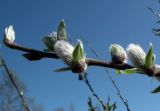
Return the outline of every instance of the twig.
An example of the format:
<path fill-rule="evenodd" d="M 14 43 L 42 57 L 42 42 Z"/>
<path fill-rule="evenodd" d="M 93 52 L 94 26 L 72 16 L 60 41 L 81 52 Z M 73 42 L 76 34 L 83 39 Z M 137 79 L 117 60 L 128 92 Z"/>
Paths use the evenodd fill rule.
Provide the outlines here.
<path fill-rule="evenodd" d="M 89 98 L 88 103 L 89 109 L 87 110 L 92 111 L 96 111 L 96 107 L 93 106 L 91 98 L 89 96 L 88 100 Z"/>
<path fill-rule="evenodd" d="M 160 19 L 160 13 L 157 12 L 152 9 L 153 8 L 147 7 L 155 16 L 157 16 L 158 19 Z"/>
<path fill-rule="evenodd" d="M 96 94 L 93 88 L 92 87 L 92 86 L 89 81 L 87 75 L 89 74 L 86 72 L 84 73 L 82 74 L 84 75 L 79 75 L 79 80 L 83 80 L 85 82 L 89 89 L 92 93 L 92 94 L 98 101 L 101 105 L 104 110 L 105 111 L 106 111 L 107 108 L 106 107 L 103 102 L 98 95 L 99 94 Z M 91 100 L 91 98 L 89 98 L 89 102 L 88 103 L 90 107 L 91 105 L 92 109 L 91 110 L 95 111 L 95 108 L 93 108 Z M 70 38 L 69 36 L 69 40 L 72 44 L 73 42 L 72 38 Z M 107 109 L 107 111 L 108 111 L 108 110 Z"/>
<path fill-rule="evenodd" d="M 85 82 L 89 89 L 92 93 L 92 94 L 98 101 L 102 106 L 104 110 L 105 111 L 106 109 L 106 107 L 102 100 L 103 99 L 99 99 L 101 98 L 96 94 L 89 81 L 87 77 L 87 73 L 85 73 L 82 80 Z"/>
<path fill-rule="evenodd" d="M 17 44 L 6 39 L 4 39 L 4 44 L 10 48 L 17 50 L 23 51 L 28 53 L 23 55 L 23 56 L 29 60 L 33 61 L 42 59 L 43 58 L 48 58 L 59 59 L 59 58 L 54 52 L 50 52 L 52 53 L 37 50 L 29 48 L 24 47 Z M 125 69 L 129 69 L 136 68 L 128 64 L 115 64 L 108 62 L 103 61 L 98 59 L 86 58 L 86 62 L 88 65 L 89 66 L 95 66 L 106 67 L 110 68 L 123 70 Z M 144 73 L 142 73 L 151 77 L 155 76 L 160 77 L 160 69 L 155 67 L 152 67 L 148 68 L 143 68 Z M 139 74 L 141 74 L 140 72 Z"/>
<path fill-rule="evenodd" d="M 125 98 L 123 97 L 120 90 L 116 84 L 112 77 L 109 73 L 109 72 L 105 67 L 105 70 L 109 79 L 110 79 L 117 92 L 117 94 L 123 103 L 126 107 L 127 111 L 131 111 L 129 107 L 129 105 L 127 99 L 123 99 Z"/>
<path fill-rule="evenodd" d="M 11 81 L 11 82 L 17 91 L 18 94 L 21 99 L 22 104 L 25 110 L 26 111 L 30 111 L 28 106 L 25 100 L 21 90 L 19 88 L 16 83 L 14 79 L 14 77 L 12 73 L 7 66 L 4 60 L 0 54 L 0 56 L 2 64 L 3 65 L 5 70 L 7 73 L 6 73 L 10 79 Z"/>
<path fill-rule="evenodd" d="M 125 106 L 127 110 L 127 111 L 131 111 L 129 107 L 128 102 L 126 99 L 125 100 L 121 94 L 121 91 L 120 90 L 113 79 L 109 72 L 107 68 L 105 68 L 105 72 L 106 72 L 108 77 L 112 83 L 117 92 L 117 94 Z M 96 52 L 92 46 L 90 46 L 88 41 L 82 37 L 82 38 L 86 43 L 89 47 L 94 55 L 99 59 L 100 59 L 100 57 L 98 53 Z M 126 63 L 127 67 L 131 67 L 133 66 L 128 66 Z"/>
<path fill-rule="evenodd" d="M 37 50 L 30 48 L 24 47 L 20 45 L 10 41 L 7 39 L 5 37 L 3 41 L 5 45 L 12 49 L 20 50 L 21 51 L 26 52 L 28 53 L 22 55 L 29 60 L 39 60 L 43 58 L 51 58 L 58 59 L 59 58 L 55 53 L 51 53 Z"/>

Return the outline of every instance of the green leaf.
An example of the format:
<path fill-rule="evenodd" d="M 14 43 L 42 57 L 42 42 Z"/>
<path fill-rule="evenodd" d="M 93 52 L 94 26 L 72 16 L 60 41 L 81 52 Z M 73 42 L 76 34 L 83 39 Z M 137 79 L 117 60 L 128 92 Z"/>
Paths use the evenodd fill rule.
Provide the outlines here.
<path fill-rule="evenodd" d="M 72 55 L 73 59 L 73 61 L 78 62 L 84 59 L 85 59 L 85 54 L 83 49 L 83 45 L 81 41 L 79 39 L 78 43 L 75 48 Z"/>
<path fill-rule="evenodd" d="M 71 69 L 71 67 L 64 67 L 66 68 L 62 68 L 54 70 L 54 72 L 59 72 L 70 71 Z"/>
<path fill-rule="evenodd" d="M 42 39 L 42 40 L 45 45 L 47 49 L 47 51 L 54 51 L 54 45 L 57 39 L 55 38 L 57 37 L 49 37 L 47 36 Z"/>
<path fill-rule="evenodd" d="M 67 35 L 66 28 L 64 20 L 62 20 L 59 24 L 57 34 L 57 39 L 60 40 L 67 40 Z"/>
<path fill-rule="evenodd" d="M 154 60 L 155 62 L 154 57 L 153 48 L 152 43 L 150 43 L 150 47 L 146 57 L 145 60 L 145 65 L 147 68 L 154 64 Z"/>
<path fill-rule="evenodd" d="M 150 92 L 155 93 L 159 93 L 160 91 L 160 86 L 159 86 L 152 91 Z"/>
<path fill-rule="evenodd" d="M 119 74 L 130 74 L 139 73 L 143 73 L 143 70 L 139 68 L 131 68 L 133 69 L 120 70 L 116 70 L 116 73 Z"/>

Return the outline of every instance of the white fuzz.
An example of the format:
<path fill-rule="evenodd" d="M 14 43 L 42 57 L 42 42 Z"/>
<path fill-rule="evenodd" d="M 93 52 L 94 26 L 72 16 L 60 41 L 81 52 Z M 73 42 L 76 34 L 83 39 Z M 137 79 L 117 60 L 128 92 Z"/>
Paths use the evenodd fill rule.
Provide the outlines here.
<path fill-rule="evenodd" d="M 109 48 L 109 53 L 110 51 L 111 56 L 115 56 L 120 57 L 124 55 L 125 60 L 124 61 L 126 64 L 127 62 L 127 55 L 124 49 L 121 45 L 117 44 L 111 44 Z"/>
<path fill-rule="evenodd" d="M 64 40 L 60 40 L 56 42 L 54 46 L 55 53 L 63 60 L 66 64 L 71 65 L 72 59 L 72 55 L 74 48 L 73 46 L 66 41 Z"/>
<path fill-rule="evenodd" d="M 158 69 L 160 69 L 160 65 L 156 64 L 155 63 L 155 68 Z M 158 80 L 160 83 L 160 77 L 154 76 L 156 80 Z"/>
<path fill-rule="evenodd" d="M 53 32 L 48 35 L 49 37 L 53 37 L 57 38 L 57 32 L 53 31 L 55 32 Z"/>
<path fill-rule="evenodd" d="M 5 35 L 4 35 L 6 39 L 7 39 L 12 42 L 15 40 L 15 33 L 12 25 L 8 26 L 10 27 L 5 28 Z"/>
<path fill-rule="evenodd" d="M 80 48 L 81 46 L 82 50 L 84 50 L 82 41 L 78 39 L 78 43 L 80 43 Z"/>
<path fill-rule="evenodd" d="M 128 48 L 127 49 L 127 54 L 131 61 L 134 66 L 139 67 L 143 65 L 144 65 L 145 61 L 146 54 L 145 53 L 142 48 L 138 45 L 133 44 L 129 44 Z"/>

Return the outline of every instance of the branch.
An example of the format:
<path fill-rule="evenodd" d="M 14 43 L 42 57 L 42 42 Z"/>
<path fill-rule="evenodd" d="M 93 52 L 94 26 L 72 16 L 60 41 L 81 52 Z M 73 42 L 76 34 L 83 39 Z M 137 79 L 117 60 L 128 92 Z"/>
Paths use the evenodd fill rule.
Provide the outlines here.
<path fill-rule="evenodd" d="M 7 73 L 7 74 L 9 77 L 13 85 L 17 91 L 18 94 L 21 99 L 22 104 L 25 110 L 26 111 L 30 111 L 28 106 L 25 100 L 22 92 L 18 87 L 14 79 L 14 77 L 12 73 L 7 66 L 3 58 L 1 57 L 0 56 L 2 64 L 3 65 L 5 70 Z"/>
<path fill-rule="evenodd" d="M 8 47 L 12 49 L 19 50 L 19 51 L 28 52 L 25 54 L 23 54 L 24 57 L 31 61 L 39 60 L 43 58 L 48 58 L 59 59 L 59 58 L 56 53 L 52 52 L 46 52 L 37 50 L 30 48 L 25 47 L 17 44 L 13 42 L 12 42 L 5 38 L 4 40 L 4 44 Z M 116 64 L 109 62 L 105 62 L 101 60 L 98 59 L 86 58 L 86 62 L 88 66 L 96 66 L 105 67 L 121 70 L 129 69 L 136 68 L 128 64 Z M 144 72 L 146 73 L 143 73 L 149 76 L 156 76 L 160 77 L 160 69 L 153 67 L 151 67 L 147 69 L 145 68 L 143 68 Z"/>
<path fill-rule="evenodd" d="M 88 65 L 89 66 L 96 66 L 105 67 L 117 69 L 122 70 L 126 69 L 130 69 L 134 68 L 134 67 L 128 64 L 115 64 L 111 62 L 105 62 L 100 60 L 89 58 L 88 59 L 87 57 L 86 62 Z"/>
<path fill-rule="evenodd" d="M 27 53 L 22 55 L 29 60 L 39 60 L 43 58 L 51 58 L 58 59 L 59 57 L 54 53 L 50 53 L 46 52 L 33 49 L 24 47 L 15 43 L 8 40 L 9 39 L 4 38 L 4 40 L 3 40 L 5 45 L 10 48 L 12 49 L 19 50 L 24 52 L 28 52 Z"/>

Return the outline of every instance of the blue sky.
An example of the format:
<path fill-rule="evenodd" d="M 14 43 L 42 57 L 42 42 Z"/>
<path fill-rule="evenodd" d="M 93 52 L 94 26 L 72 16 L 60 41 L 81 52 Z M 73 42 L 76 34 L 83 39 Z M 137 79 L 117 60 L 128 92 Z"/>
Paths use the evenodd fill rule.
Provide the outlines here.
<path fill-rule="evenodd" d="M 43 50 L 44 46 L 42 42 L 42 37 L 57 29 L 58 24 L 61 19 L 66 20 L 68 34 L 75 42 L 81 36 L 87 39 L 99 53 L 103 60 L 109 61 L 110 57 L 108 51 L 108 47 L 113 43 L 118 43 L 126 48 L 129 43 L 133 43 L 140 44 L 146 52 L 151 41 L 154 45 L 154 48 L 157 58 L 156 62 L 159 63 L 159 54 L 160 50 L 159 45 L 160 39 L 153 34 L 151 30 L 153 28 L 157 28 L 160 26 L 155 23 L 156 19 L 148 9 L 147 11 L 147 5 L 158 11 L 160 6 L 156 0 L 99 0 L 51 0 L 0 0 L 0 24 L 1 42 L 3 38 L 4 29 L 9 25 L 13 25 L 16 33 L 16 42 L 22 45 L 33 48 Z M 78 80 L 77 75 L 70 72 L 60 73 L 54 73 L 53 70 L 65 66 L 60 60 L 44 59 L 40 61 L 32 62 L 28 61 L 21 56 L 22 52 L 16 51 L 8 48 L 2 44 L 1 49 L 0 49 L 6 61 L 12 70 L 14 70 L 23 82 L 28 86 L 28 90 L 27 94 L 36 98 L 37 102 L 43 105 L 43 106 L 46 111 L 50 111 L 60 106 L 68 107 L 71 102 L 75 107 L 76 111 L 87 111 L 87 102 L 89 95 L 93 98 L 90 92 L 84 83 Z M 135 111 L 159 111 L 160 108 L 159 103 L 160 94 L 151 94 L 150 91 L 159 84 L 153 79 L 146 76 L 136 74 L 127 76 L 124 75 L 120 76 L 116 74 L 114 70 L 109 70 L 119 87 L 124 97 L 128 99 L 130 108 Z M 116 101 L 118 106 L 119 111 L 125 110 L 124 106 L 116 95 L 116 92 L 103 69 L 98 67 L 89 67 L 88 70 L 90 80 L 97 93 L 105 100 L 110 95 L 112 102 Z M 88 57 L 95 57 L 84 43 L 85 49 Z M 95 104 L 98 102 L 94 99 L 93 99 Z"/>

